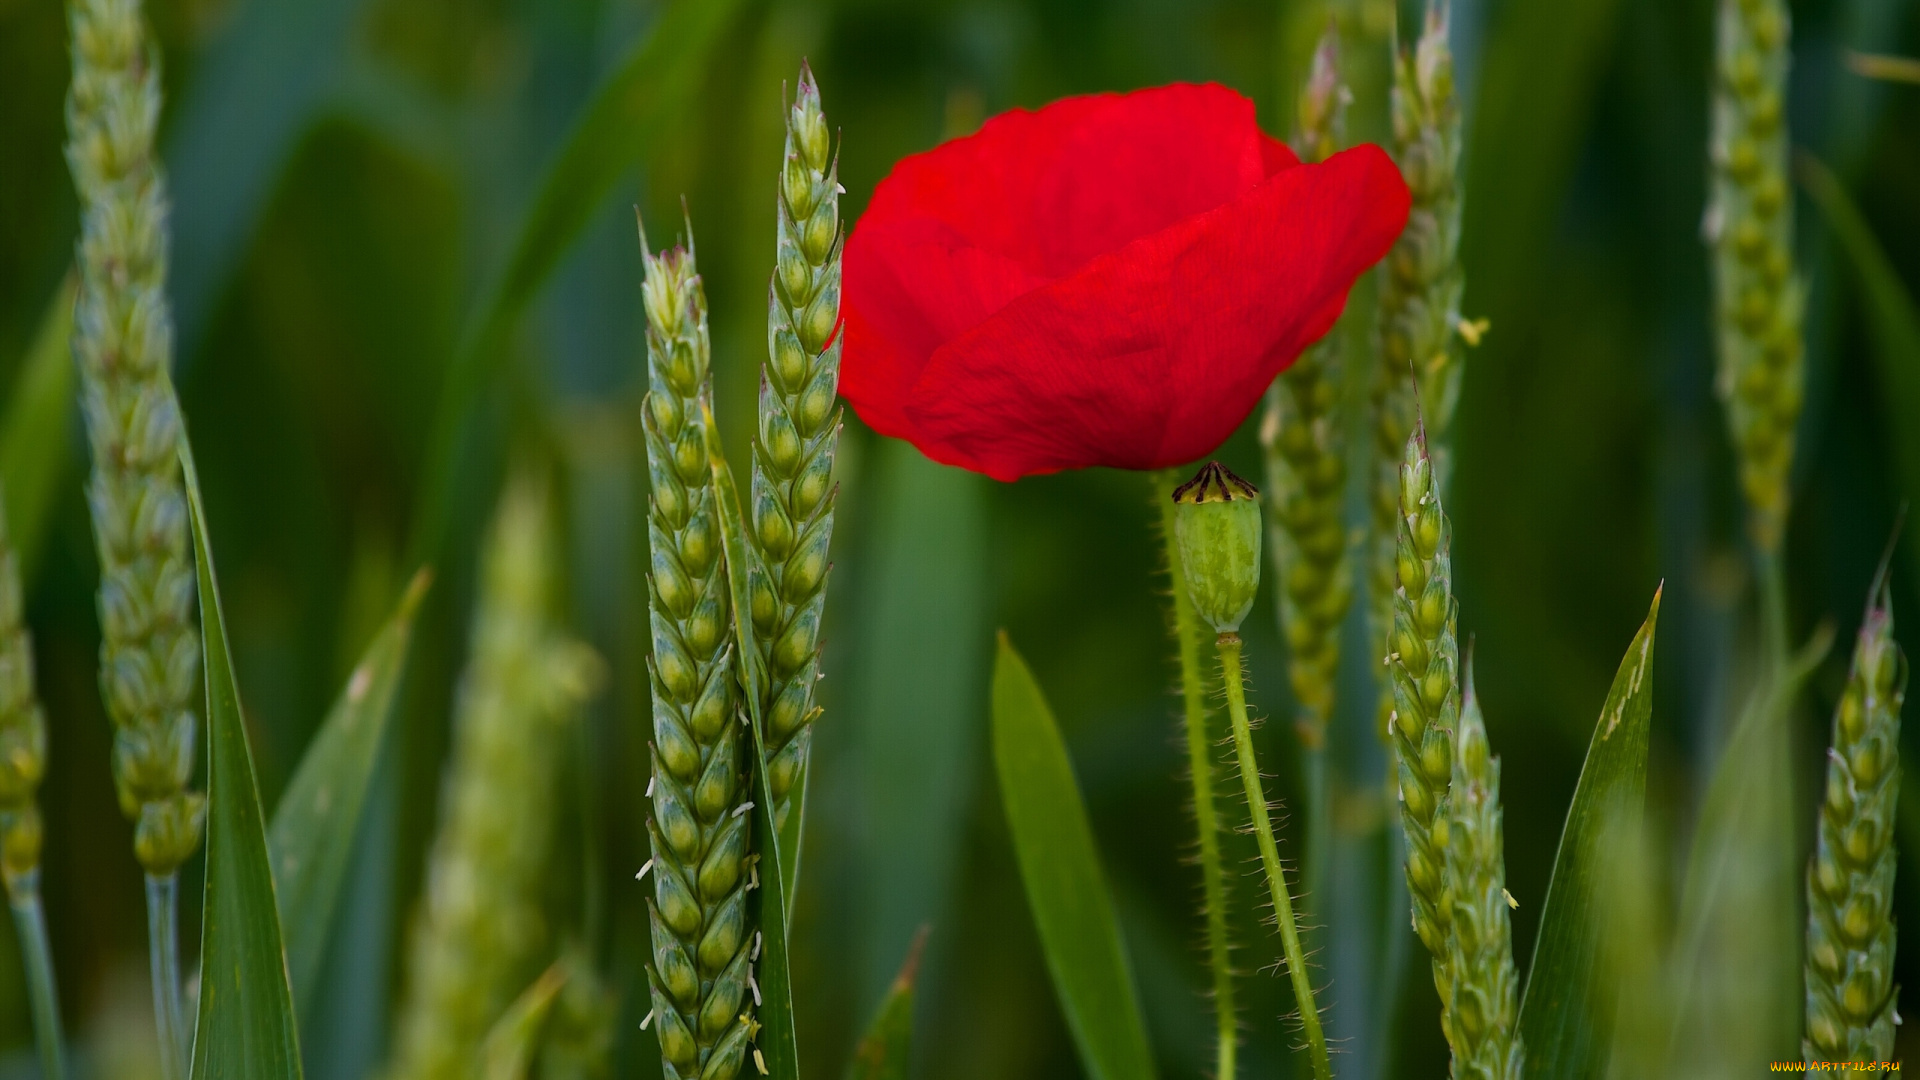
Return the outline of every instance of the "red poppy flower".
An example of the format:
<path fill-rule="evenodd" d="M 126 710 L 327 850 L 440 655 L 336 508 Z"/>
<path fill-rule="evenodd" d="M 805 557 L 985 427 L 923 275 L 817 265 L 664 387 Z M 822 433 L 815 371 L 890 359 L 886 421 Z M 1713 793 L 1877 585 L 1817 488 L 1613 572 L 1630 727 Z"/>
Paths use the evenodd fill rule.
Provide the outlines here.
<path fill-rule="evenodd" d="M 1409 194 L 1396 168 L 1378 147 L 1362 146 L 1308 166 L 1257 128 L 1250 100 L 1218 85 L 1176 85 L 1133 93 L 1078 97 L 994 117 L 976 134 L 903 159 L 881 183 L 847 243 L 842 394 L 874 430 L 911 441 L 930 457 L 1002 479 L 1096 465 L 1143 469 L 1184 463 L 1208 455 L 1246 418 L 1273 377 L 1336 322 L 1354 278 L 1384 256 L 1408 218 Z"/>

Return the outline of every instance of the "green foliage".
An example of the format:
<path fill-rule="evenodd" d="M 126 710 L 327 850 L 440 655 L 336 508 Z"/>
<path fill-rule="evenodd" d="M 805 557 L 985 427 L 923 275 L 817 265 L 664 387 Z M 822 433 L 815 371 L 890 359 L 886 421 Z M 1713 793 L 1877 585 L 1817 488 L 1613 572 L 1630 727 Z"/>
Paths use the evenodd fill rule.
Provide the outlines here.
<path fill-rule="evenodd" d="M 565 973 L 557 962 L 542 973 L 518 995 L 487 1032 L 481 1056 L 483 1066 L 479 1073 L 486 1080 L 526 1080 L 534 1060 L 539 1036 L 557 997 L 566 982 Z"/>
<path fill-rule="evenodd" d="M 1889 421 L 1920 414 L 1920 309 L 1838 177 L 1817 159 L 1804 155 L 1798 161 L 1801 180 L 1850 263 L 1863 289 L 1868 328 L 1873 342 L 1872 356 L 1885 418 Z M 1920 493 L 1920 426 L 1891 423 L 1891 457 L 1903 491 Z"/>
<path fill-rule="evenodd" d="M 861 1038 L 848 1069 L 847 1080 L 908 1080 L 913 1029 L 914 989 L 928 928 L 924 927 L 917 934 L 901 967 L 880 1006 Z"/>
<path fill-rule="evenodd" d="M 1618 966 L 1610 970 L 1604 934 L 1612 927 L 1607 910 L 1613 898 L 1631 893 L 1621 882 L 1645 875 L 1644 863 L 1622 859 L 1640 853 L 1622 846 L 1622 838 L 1636 834 L 1645 804 L 1653 697 L 1652 659 L 1662 591 L 1657 590 L 1649 614 L 1625 653 L 1601 711 L 1560 836 L 1520 1011 L 1520 1032 L 1526 1044 L 1526 1075 L 1530 1080 L 1603 1075 L 1621 988 Z"/>
<path fill-rule="evenodd" d="M 509 257 L 480 304 L 461 347 L 446 372 L 429 445 L 428 474 L 415 536 L 416 552 L 425 559 L 444 541 L 462 446 L 477 398 L 495 376 L 514 330 L 603 200 L 644 151 L 687 112 L 710 57 L 742 0 L 676 0 L 649 36 L 636 43 L 613 74 L 596 89 L 546 169 L 532 202 L 518 225 Z"/>
<path fill-rule="evenodd" d="M 71 441 L 75 371 L 70 357 L 76 285 L 71 276 L 61 285 L 50 302 L 0 416 L 0 498 L 4 498 L 5 518 L 22 579 L 33 580 L 49 529 L 53 503 L 68 474 L 72 458 L 63 450 Z"/>
<path fill-rule="evenodd" d="M 1040 933 L 1049 972 L 1085 1071 L 1094 1080 L 1151 1080 L 1158 1074 L 1150 1053 L 1128 959 L 1082 797 L 1053 715 L 1030 671 L 1002 631 L 994 669 L 992 697 L 993 748 L 1001 796 L 1032 915 Z"/>
<path fill-rule="evenodd" d="M 988 481 L 930 461 L 904 443 L 879 446 L 858 478 L 866 505 L 885 517 L 872 524 L 862 556 L 866 587 L 845 610 L 854 629 L 836 647 L 860 658 L 843 701 L 858 746 L 859 792 L 867 806 L 912 806 L 913 813 L 875 814 L 863 819 L 863 856 L 873 869 L 860 876 L 862 914 L 858 979 L 850 981 L 856 1009 L 885 995 L 897 974 L 901 953 L 927 922 L 956 933 L 965 913 L 949 902 L 965 881 L 973 788 L 984 746 L 989 648 Z"/>
<path fill-rule="evenodd" d="M 792 330 L 838 259 L 810 260 L 811 218 L 830 201 L 836 238 L 902 157 L 1003 110 L 1067 94 L 1213 79 L 1248 92 L 1268 130 L 1322 106 L 1309 47 L 1332 18 L 1344 33 L 1357 141 L 1393 142 L 1388 69 L 1419 90 L 1421 51 L 1386 46 L 1397 5 L 1381 0 L 1062 5 L 1041 0 L 12 0 L 0 12 L 0 485 L 20 569 L 20 631 L 31 631 L 51 759 L 8 754 L 0 723 L 0 772 L 46 767 L 39 921 L 20 917 L 25 987 L 0 933 L 0 1051 L 19 1059 L 33 1006 L 66 975 L 75 1063 L 89 1074 L 142 1075 L 173 1060 L 128 1022 L 128 955 L 149 937 L 166 956 L 173 901 L 200 908 L 198 872 L 179 889 L 158 878 L 156 930 L 142 930 L 102 757 L 141 740 L 94 682 L 181 672 L 147 663 L 177 641 L 197 653 L 185 501 L 167 494 L 177 428 L 167 291 L 180 324 L 180 390 L 221 532 L 222 626 L 247 707 L 293 1001 L 316 1078 L 358 1077 L 385 1037 L 403 922 L 433 833 L 448 718 L 476 585 L 472 555 L 496 465 L 530 449 L 555 465 L 552 619 L 579 627 L 614 664 L 613 691 L 569 745 L 531 966 L 564 956 L 565 982 L 517 1032 L 513 1072 L 540 1079 L 656 1075 L 646 904 L 659 882 L 629 883 L 652 840 L 636 815 L 652 743 L 638 273 L 622 208 L 702 207 L 701 285 L 714 301 L 709 412 L 737 438 L 740 504 L 714 504 L 723 569 L 771 582 L 762 497 L 796 523 L 781 419 L 800 409 L 761 306 Z M 1901 496 L 1920 492 L 1913 22 L 1885 0 L 1794 5 L 1795 78 L 1781 82 L 1774 52 L 1754 51 L 1770 0 L 1711 6 L 1608 0 L 1458 5 L 1451 30 L 1470 139 L 1459 238 L 1469 309 L 1500 327 L 1461 382 L 1456 469 L 1435 466 L 1501 761 L 1504 874 L 1516 947 L 1534 957 L 1521 1014 L 1530 1077 L 1743 1075 L 1800 1047 L 1809 887 L 1801 857 L 1829 831 L 1798 710 L 1824 715 L 1848 685 L 1837 662 L 1804 682 L 1748 664 L 1740 544 L 1728 511 L 1756 473 L 1792 468 L 1795 511 L 1768 615 L 1783 631 L 1847 609 Z M 1047 944 L 994 798 L 979 798 L 981 674 L 990 621 L 1024 642 L 1064 710 L 1081 818 L 1105 841 L 1098 871 L 1140 979 L 1135 1023 L 1168 1077 L 1302 1075 L 1284 980 L 1237 978 L 1228 942 L 1261 937 L 1255 905 L 1234 903 L 1225 864 L 1245 865 L 1256 841 L 1218 826 L 1205 631 L 1176 588 L 1186 756 L 1168 747 L 1165 642 L 1138 480 L 1101 471 L 994 485 L 926 462 L 834 412 L 802 443 L 824 496 L 794 533 L 837 564 L 758 628 L 754 604 L 730 600 L 728 724 L 749 713 L 787 789 L 764 797 L 747 724 L 737 724 L 738 800 L 754 803 L 744 893 L 763 935 L 757 1041 L 764 1063 L 786 1076 L 804 1040 L 815 1066 L 837 1071 L 917 925 L 938 925 L 911 1039 L 919 1079 L 1058 1077 L 1076 1072 L 1074 1016 L 1048 1001 Z M 1373 626 L 1345 620 L 1341 564 L 1377 488 L 1396 526 L 1401 438 L 1374 455 L 1364 332 L 1321 343 L 1273 388 L 1265 424 L 1249 424 L 1217 453 L 1244 476 L 1266 456 L 1280 635 L 1266 619 L 1242 628 L 1269 710 L 1324 735 L 1325 750 L 1252 723 L 1277 850 L 1302 852 L 1297 900 L 1330 1033 L 1349 1051 L 1333 1059 L 1353 1080 L 1433 1075 L 1445 1067 L 1425 987 L 1395 992 L 1393 950 L 1407 948 L 1407 904 L 1382 898 L 1399 862 L 1384 749 L 1361 716 L 1375 705 L 1396 571 L 1369 550 Z M 1714 205 L 1741 160 L 1739 139 L 1766 125 L 1738 55 L 1761 55 L 1807 160 L 1796 166 L 1826 226 L 1798 239 L 1832 240 L 1852 272 L 1830 275 L 1806 249 L 1808 350 L 1800 454 L 1767 442 L 1798 407 L 1798 352 L 1744 399 L 1727 454 L 1699 335 L 1716 300 L 1699 273 L 1703 147 L 1716 164 Z M 89 511 L 70 465 L 99 420 L 155 416 L 155 485 L 131 491 L 171 540 L 121 548 L 161 570 L 136 597 L 174 636 L 94 663 L 131 576 L 87 548 Z M 1618 731 L 1661 698 L 1659 736 L 1607 739 L 1587 727 L 1639 612 L 1635 582 L 1672 584 L 1658 689 L 1644 672 Z M 343 740 L 336 694 L 402 582 L 390 570 L 431 553 L 439 584 Z M 806 59 L 835 103 L 825 157 L 804 163 L 817 200 L 806 215 L 789 205 L 780 85 Z M 796 735 L 782 743 L 772 657 L 782 619 L 806 614 Z M 1394 296 L 1393 268 L 1355 290 L 1347 323 L 1363 332 L 1377 285 L 1402 316 L 1432 321 L 1460 370 L 1457 312 Z M 1678 947 L 1671 947 L 1667 837 L 1699 834 Z M 239 925 L 209 917 L 208 956 L 184 957 L 225 1006 L 214 953 Z M 1448 239 L 1447 221 L 1417 218 L 1396 259 L 1429 270 L 1420 241 Z M 140 376 L 138 397 L 84 390 L 86 369 Z M 1719 706 L 1758 679 L 1753 715 L 1730 737 Z M 1861 949 L 1888 983 L 1913 982 L 1911 956 Z M 1422 393 L 1440 459 L 1449 389 Z M 186 735 L 213 667 L 186 667 Z M 197 752 L 169 731 L 189 811 Z M 74 160 L 63 163 L 61 97 L 73 77 Z M 1324 157 L 1331 125 L 1304 116 L 1301 150 Z M 1201 803 L 1199 874 L 1179 801 Z M 800 354 L 804 393 L 838 347 Z M 1442 807 L 1449 850 L 1462 841 L 1463 801 Z M 162 218 L 155 119 L 176 209 Z M 1797 319 L 1792 274 L 1767 314 Z M 790 269 L 809 276 L 804 307 L 778 283 Z M 160 822 L 191 849 L 190 815 Z"/>
<path fill-rule="evenodd" d="M 378 762 L 409 651 L 414 618 L 432 576 L 424 570 L 415 575 L 391 617 L 373 638 L 302 758 L 300 766 L 276 806 L 268 831 L 281 925 L 287 929 L 287 964 L 295 1001 L 305 1010 L 318 993 L 320 971 L 373 773 Z"/>
<path fill-rule="evenodd" d="M 1677 989 L 1669 1065 L 1707 1076 L 1733 1076 L 1755 1071 L 1771 1060 L 1787 1060 L 1795 1053 L 1802 1003 L 1800 942 L 1803 923 L 1798 901 L 1802 886 L 1797 844 L 1792 702 L 1831 644 L 1831 630 L 1824 630 L 1782 669 L 1765 674 L 1754 686 L 1709 781 L 1687 861 L 1674 954 L 1670 963 Z M 1751 948 L 1756 940 L 1777 943 L 1770 949 Z"/>
<path fill-rule="evenodd" d="M 210 550 L 206 521 L 191 452 L 183 438 L 179 445 L 201 598 L 209 729 L 207 850 L 199 1005 L 192 1046 L 191 1080 L 300 1080 L 303 1073 L 265 825 L 230 652 L 221 597 Z"/>

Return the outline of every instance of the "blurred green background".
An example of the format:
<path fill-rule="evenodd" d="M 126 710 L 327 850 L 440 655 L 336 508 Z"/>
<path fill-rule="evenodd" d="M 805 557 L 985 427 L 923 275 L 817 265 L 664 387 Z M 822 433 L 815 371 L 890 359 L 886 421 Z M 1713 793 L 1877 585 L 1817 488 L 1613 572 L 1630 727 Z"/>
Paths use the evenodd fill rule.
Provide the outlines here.
<path fill-rule="evenodd" d="M 717 24 L 710 49 L 654 48 L 690 72 L 598 151 L 620 178 L 561 201 L 586 223 L 480 380 L 455 454 L 442 543 L 424 520 L 438 410 L 555 153 L 597 86 L 651 40 L 667 5 L 646 0 L 154 0 L 147 9 L 166 64 L 162 142 L 172 187 L 178 380 L 197 448 L 264 796 L 270 808 L 349 666 L 421 555 L 441 570 L 408 679 L 407 706 L 361 839 L 320 1002 L 303 1004 L 309 1076 L 359 1078 L 382 1058 L 399 952 L 434 817 L 452 681 L 464 654 L 473 549 L 506 460 L 546 461 L 562 482 L 572 621 L 613 662 L 614 680 L 589 718 L 568 836 L 555 838 L 556 917 L 593 948 L 623 996 L 615 1075 L 657 1075 L 642 985 L 645 735 L 642 366 L 635 203 L 656 246 L 673 240 L 686 196 L 711 305 L 720 420 L 744 466 L 772 260 L 782 89 L 810 57 L 843 146 L 844 213 L 852 221 L 892 162 L 1000 110 L 1090 91 L 1214 79 L 1243 90 L 1279 135 L 1310 44 L 1330 15 L 1324 0 L 703 0 Z M 1467 363 L 1453 504 L 1461 617 L 1504 777 L 1516 947 L 1523 970 L 1565 808 L 1614 665 L 1664 579 L 1652 774 L 1656 816 L 1678 842 L 1735 707 L 1749 586 L 1713 373 L 1702 212 L 1713 11 L 1711 0 L 1460 0 L 1453 32 L 1466 115 L 1466 312 L 1494 325 Z M 834 1075 L 922 921 L 933 925 L 916 1054 L 923 1077 L 1064 1077 L 1079 1071 L 1046 978 L 987 763 L 984 689 L 992 631 L 1006 627 L 1054 701 L 1090 805 L 1166 1075 L 1197 1078 L 1210 1056 L 1197 898 L 1145 480 L 1102 470 L 1000 484 L 938 467 L 848 420 L 804 881 L 796 920 L 796 989 L 809 1072 Z M 28 593 L 52 735 L 46 887 L 65 1009 L 99 1069 L 141 1044 L 145 977 L 140 882 L 106 769 L 110 731 L 95 692 L 95 577 L 78 435 L 43 450 L 68 459 Z M 1807 391 L 1789 543 L 1792 615 L 1799 634 L 1829 619 L 1848 641 L 1904 491 L 1891 455 L 1920 419 L 1882 383 L 1857 278 L 1803 198 L 1799 252 L 1811 289 Z M 1845 50 L 1920 53 L 1920 7 L 1904 0 L 1808 0 L 1795 4 L 1794 141 L 1838 171 L 1906 282 L 1920 283 L 1920 87 L 1868 82 L 1845 69 Z M 59 0 L 0 0 L 0 402 L 67 269 L 77 214 L 62 151 L 67 38 Z M 1355 1020 L 1377 989 L 1322 969 L 1347 1075 L 1442 1076 L 1438 1015 L 1414 994 L 1389 1046 Z M 1265 599 L 1247 633 L 1263 752 L 1283 800 L 1297 790 L 1281 646 Z M 1334 0 L 1355 88 L 1354 135 L 1382 138 L 1389 0 Z M 1291 996 L 1265 973 L 1245 980 L 1249 1076 L 1287 1075 Z M 1354 778 L 1380 768 L 1356 620 L 1337 755 Z M 1800 818 L 1808 824 L 1845 647 L 1828 660 L 1805 704 Z M 30 1034 L 10 933 L 0 930 L 0 1048 L 24 1063 Z M 1256 880 L 1235 876 L 1241 965 L 1265 969 L 1279 950 L 1256 918 Z M 1898 911 L 1919 927 L 1920 834 L 1905 833 Z M 1898 615 L 1920 627 L 1920 562 L 1904 555 L 1895 573 Z M 1248 477 L 1261 471 L 1250 423 L 1221 453 Z M 1251 840 L 1231 835 L 1228 856 L 1251 871 Z M 1328 933 L 1369 912 L 1340 906 Z M 1910 948 L 1899 981 L 1920 979 Z"/>

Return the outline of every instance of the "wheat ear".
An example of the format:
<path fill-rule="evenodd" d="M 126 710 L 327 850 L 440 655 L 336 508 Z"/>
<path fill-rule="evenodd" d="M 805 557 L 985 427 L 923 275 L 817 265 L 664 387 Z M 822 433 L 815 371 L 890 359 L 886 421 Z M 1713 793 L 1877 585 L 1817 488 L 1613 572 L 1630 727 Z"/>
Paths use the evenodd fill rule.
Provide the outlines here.
<path fill-rule="evenodd" d="M 173 328 L 165 289 L 167 196 L 153 146 L 161 95 L 156 50 L 149 41 L 138 0 L 70 0 L 72 78 L 67 105 L 67 157 L 82 208 L 73 345 L 92 460 L 88 496 L 101 574 L 97 606 L 102 631 L 100 677 L 103 700 L 115 727 L 112 766 L 120 807 L 135 822 L 134 851 L 147 876 L 150 950 L 165 1077 L 185 1069 L 189 1038 L 181 1000 L 177 942 L 178 867 L 199 847 L 204 825 L 204 797 L 187 789 L 194 765 L 200 644 L 193 618 L 196 588 L 177 453 L 183 425 L 170 374 Z"/>
<path fill-rule="evenodd" d="M 647 323 L 649 390 L 642 410 L 649 469 L 650 606 L 653 754 L 648 828 L 651 844 L 652 1017 L 668 1080 L 729 1080 L 738 1075 L 756 1029 L 749 994 L 755 938 L 746 900 L 754 866 L 746 756 L 752 740 L 742 722 L 732 664 L 731 610 L 717 511 L 701 417 L 712 395 L 706 301 L 690 244 L 647 256 L 642 299 Z"/>
<path fill-rule="evenodd" d="M 1810 1061 L 1885 1061 L 1893 1056 L 1897 992 L 1892 982 L 1897 931 L 1891 914 L 1897 858 L 1894 839 L 1900 780 L 1898 746 L 1907 670 L 1905 658 L 1894 638 L 1890 591 L 1884 571 L 1873 589 L 1865 620 L 1857 637 L 1846 686 L 1835 713 L 1824 800 L 1819 813 L 1815 851 L 1809 867 L 1804 1056 Z"/>
<path fill-rule="evenodd" d="M 1525 1052 L 1518 1028 L 1518 976 L 1512 952 L 1510 914 L 1511 898 L 1505 887 L 1503 813 L 1500 801 L 1500 762 L 1492 756 L 1469 661 L 1464 672 L 1459 723 L 1455 732 L 1445 859 L 1446 887 L 1450 904 L 1448 969 L 1452 978 L 1445 1031 L 1452 1051 L 1452 1080 L 1521 1080 Z"/>
<path fill-rule="evenodd" d="M 1343 352 L 1337 330 L 1310 347 L 1269 388 L 1260 435 L 1265 452 L 1270 539 L 1279 588 L 1275 589 L 1281 623 L 1289 651 L 1289 677 L 1301 711 L 1296 725 L 1304 746 L 1323 747 L 1326 726 L 1332 713 L 1339 656 L 1339 632 L 1351 599 L 1351 576 L 1344 525 L 1345 433 L 1341 418 Z M 1339 82 L 1336 29 L 1330 29 L 1315 52 L 1312 73 L 1302 93 L 1294 145 L 1302 161 L 1320 162 L 1339 148 L 1347 90 Z"/>
<path fill-rule="evenodd" d="M 1386 259 L 1381 277 L 1376 368 L 1372 389 L 1375 471 L 1372 493 L 1373 541 L 1370 568 L 1370 620 L 1376 651 L 1384 656 L 1393 621 L 1400 457 L 1419 410 L 1427 427 L 1439 490 L 1448 488 L 1451 425 L 1460 386 L 1462 334 L 1477 338 L 1483 326 L 1464 327 L 1458 311 L 1463 282 L 1458 255 L 1460 228 L 1460 118 L 1454 92 L 1453 63 L 1448 41 L 1450 18 L 1446 0 L 1429 1 L 1422 34 L 1410 55 L 1395 47 L 1391 108 L 1396 160 L 1411 191 L 1412 203 L 1407 226 Z M 1392 701 L 1390 692 L 1382 695 L 1379 712 L 1383 737 Z"/>
<path fill-rule="evenodd" d="M 1451 589 L 1450 526 L 1444 513 L 1423 426 L 1417 425 L 1408 439 L 1399 473 L 1399 512 L 1394 623 L 1388 660 L 1394 703 L 1389 726 L 1396 759 L 1401 816 L 1406 842 L 1406 876 L 1412 900 L 1414 928 L 1432 957 L 1436 989 L 1443 1004 L 1451 1001 L 1449 922 L 1446 873 L 1447 827 L 1446 802 L 1453 769 L 1452 735 L 1460 720 L 1455 602 Z"/>
<path fill-rule="evenodd" d="M 787 112 L 784 166 L 779 180 L 776 264 L 768 296 L 769 359 L 762 369 L 751 483 L 750 602 L 757 646 L 768 682 L 761 688 L 769 780 L 776 802 L 774 821 L 786 819 L 790 794 L 806 766 L 811 726 L 819 711 L 812 703 L 819 665 L 819 636 L 833 523 L 833 463 L 841 422 L 836 400 L 841 344 L 838 334 L 843 233 L 838 215 L 837 165 L 814 77 L 803 63 L 794 100 Z"/>
<path fill-rule="evenodd" d="M 1711 139 L 1711 195 L 1702 231 L 1712 251 L 1718 356 L 1717 389 L 1725 405 L 1749 512 L 1749 530 L 1759 550 L 1770 555 L 1779 549 L 1789 503 L 1788 481 L 1803 388 L 1801 327 L 1805 294 L 1792 263 L 1793 213 L 1787 174 L 1788 141 L 1784 105 L 1789 59 L 1790 18 L 1785 0 L 1721 0 L 1719 5 Z"/>
<path fill-rule="evenodd" d="M 16 552 L 8 539 L 4 516 L 0 514 L 0 877 L 4 882 L 19 939 L 43 1076 L 49 1080 L 59 1080 L 65 1076 L 64 1043 L 43 903 L 39 887 L 43 823 L 36 796 L 47 765 L 47 721 L 35 691 L 33 647 L 23 620 L 23 589 Z"/>
<path fill-rule="evenodd" d="M 409 942 L 408 984 L 397 1021 L 392 1075 L 416 1080 L 463 1080 L 478 1073 L 480 1049 L 492 1024 L 549 959 L 553 943 L 542 911 L 558 804 L 558 776 L 570 740 L 566 730 L 602 678 L 602 663 L 590 648 L 566 635 L 552 620 L 557 575 L 545 485 L 523 474 L 510 482 L 485 543 L 469 660 L 456 697 L 451 757 L 441 793 L 440 818 L 428 862 L 421 906 Z"/>

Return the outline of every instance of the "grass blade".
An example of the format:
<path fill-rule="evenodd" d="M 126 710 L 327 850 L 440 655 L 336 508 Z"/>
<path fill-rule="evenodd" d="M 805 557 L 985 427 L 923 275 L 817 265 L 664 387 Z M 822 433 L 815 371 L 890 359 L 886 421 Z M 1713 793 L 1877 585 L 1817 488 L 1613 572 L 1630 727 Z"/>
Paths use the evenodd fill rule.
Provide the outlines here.
<path fill-rule="evenodd" d="M 1083 1066 L 1091 1080 L 1152 1080 L 1156 1076 L 1131 972 L 1109 890 L 1104 879 L 1085 805 L 1054 717 L 1030 670 L 1001 632 L 992 683 L 993 745 L 1002 798 L 1028 897 L 1054 986 Z"/>
<path fill-rule="evenodd" d="M 730 593 L 733 601 L 736 654 L 746 689 L 754 751 L 754 836 L 758 841 L 762 868 L 770 861 L 778 872 L 759 872 L 759 920 L 761 944 L 757 978 L 760 1031 L 754 1052 L 759 1073 L 777 1080 L 799 1080 L 798 1049 L 793 1009 L 787 937 L 791 907 L 790 900 L 798 869 L 798 850 L 788 851 L 773 823 L 774 798 L 768 778 L 757 687 L 759 679 L 751 620 L 737 613 L 752 611 L 748 597 L 746 542 L 737 486 L 724 455 L 713 415 L 703 402 L 702 415 Z M 800 818 L 804 812 L 804 798 L 791 817 Z"/>
<path fill-rule="evenodd" d="M 684 114 L 709 57 L 743 0 L 676 0 L 593 96 L 552 160 L 520 225 L 508 260 L 486 293 L 446 374 L 429 441 L 423 502 L 410 549 L 421 562 L 435 554 L 447 525 L 468 415 L 502 355 L 504 344 L 574 241 L 622 176 L 665 129 Z"/>
<path fill-rule="evenodd" d="M 524 990 L 499 1018 L 488 1032 L 483 1049 L 484 1080 L 526 1080 L 541 1031 L 557 995 L 566 981 L 566 971 L 557 961 Z"/>
<path fill-rule="evenodd" d="M 915 936 L 904 961 L 877 1013 L 859 1042 L 846 1074 L 848 1080 L 907 1080 L 910 1063 L 915 986 L 928 929 L 924 924 Z"/>
<path fill-rule="evenodd" d="M 1623 849 L 1607 841 L 1617 828 L 1636 829 L 1645 802 L 1653 690 L 1651 667 L 1661 592 L 1657 589 L 1649 615 L 1628 648 L 1603 706 L 1561 835 L 1521 1007 L 1520 1028 L 1527 1050 L 1525 1075 L 1531 1080 L 1605 1075 L 1616 998 L 1604 979 L 1601 930 L 1605 925 L 1606 897 L 1615 877 L 1609 855 Z"/>
<path fill-rule="evenodd" d="M 1920 491 L 1920 426 L 1907 421 L 1920 413 L 1920 309 L 1838 176 L 1811 154 L 1801 154 L 1796 161 L 1798 177 L 1850 262 L 1861 284 L 1876 373 L 1886 408 L 1884 429 L 1892 445 L 1897 474 L 1910 503 Z"/>
<path fill-rule="evenodd" d="M 926 921 L 948 926 L 976 784 L 985 717 L 987 554 L 984 478 L 932 462 L 905 442 L 888 440 L 875 447 L 871 486 L 862 489 L 874 512 L 866 580 L 857 597 L 855 656 L 859 656 L 849 718 L 858 740 L 860 792 L 866 806 L 889 808 L 863 822 L 864 912 L 855 1000 L 862 1012 L 889 994 L 900 956 Z"/>
<path fill-rule="evenodd" d="M 75 370 L 69 347 L 78 282 L 69 275 L 51 301 L 9 395 L 4 417 L 0 417 L 0 471 L 6 520 L 24 583 L 31 584 L 48 528 L 53 501 L 62 486 L 63 475 L 73 461 L 71 433 L 75 416 Z"/>
<path fill-rule="evenodd" d="M 322 107 L 356 37 L 366 0 L 261 0 L 236 7 L 233 19 L 195 59 L 194 77 L 185 84 L 177 109 L 172 109 L 165 155 L 173 201 L 171 226 L 174 307 L 182 368 L 196 363 L 229 280 L 247 253 L 278 183 L 300 140 Z"/>
<path fill-rule="evenodd" d="M 313 740 L 275 810 L 268 833 L 281 924 L 285 932 L 289 976 L 295 1003 L 313 1001 L 348 862 L 409 650 L 413 618 L 432 576 L 424 569 L 414 577 L 393 615 L 372 641 Z"/>
<path fill-rule="evenodd" d="M 207 848 L 202 936 L 202 977 L 190 1076 L 196 1080 L 301 1080 L 302 1065 L 265 828 L 224 622 L 222 604 L 210 551 L 203 504 L 191 451 L 183 437 L 180 455 L 190 514 L 199 587 L 207 696 L 208 742 Z"/>
<path fill-rule="evenodd" d="M 1832 645 L 1832 629 L 1827 626 L 1781 668 L 1763 671 L 1715 767 L 1696 826 L 1681 898 L 1679 932 L 1673 969 L 1679 997 L 1671 1021 L 1675 1076 L 1750 1075 L 1771 1060 L 1792 1060 L 1798 1052 L 1803 1000 L 1801 952 L 1805 922 L 1801 909 L 1804 867 L 1797 842 L 1792 704 L 1805 680 Z"/>

